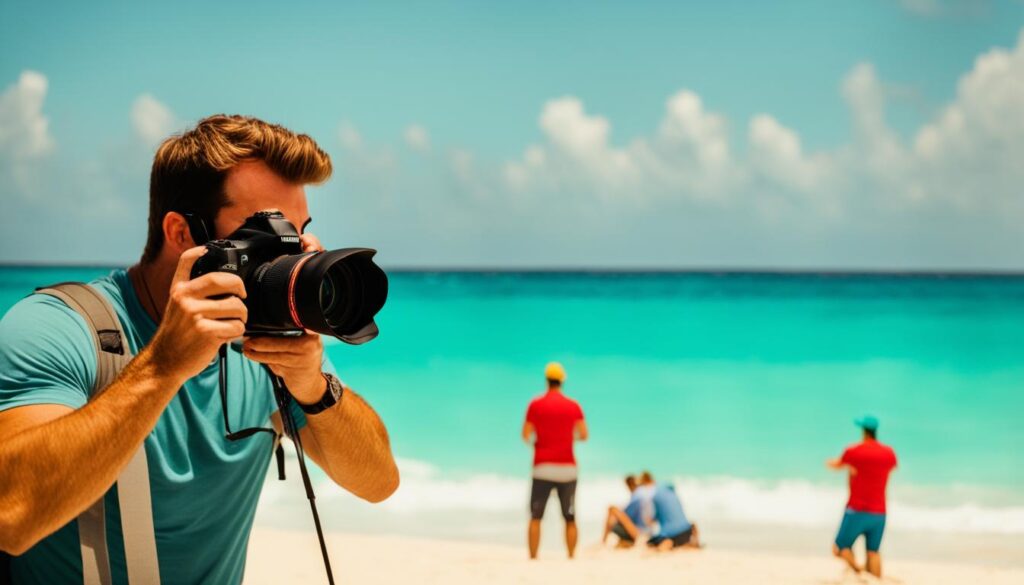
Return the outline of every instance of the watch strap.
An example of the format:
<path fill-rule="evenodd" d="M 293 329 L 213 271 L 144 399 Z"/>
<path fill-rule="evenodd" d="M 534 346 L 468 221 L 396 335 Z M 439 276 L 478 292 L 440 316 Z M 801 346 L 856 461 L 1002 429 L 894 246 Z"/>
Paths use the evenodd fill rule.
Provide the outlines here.
<path fill-rule="evenodd" d="M 340 401 L 345 387 L 337 377 L 329 373 L 324 372 L 323 375 L 327 383 L 324 394 L 318 402 L 311 404 L 306 404 L 298 403 L 302 411 L 308 415 L 315 415 L 333 406 Z"/>

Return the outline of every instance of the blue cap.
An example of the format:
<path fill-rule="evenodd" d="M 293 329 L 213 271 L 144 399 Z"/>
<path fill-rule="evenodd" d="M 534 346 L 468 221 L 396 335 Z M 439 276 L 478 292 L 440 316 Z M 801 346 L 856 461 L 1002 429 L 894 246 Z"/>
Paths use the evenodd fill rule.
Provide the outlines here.
<path fill-rule="evenodd" d="M 865 415 L 854 420 L 855 425 L 867 430 L 873 431 L 877 431 L 879 425 L 879 421 L 875 416 L 869 415 Z"/>

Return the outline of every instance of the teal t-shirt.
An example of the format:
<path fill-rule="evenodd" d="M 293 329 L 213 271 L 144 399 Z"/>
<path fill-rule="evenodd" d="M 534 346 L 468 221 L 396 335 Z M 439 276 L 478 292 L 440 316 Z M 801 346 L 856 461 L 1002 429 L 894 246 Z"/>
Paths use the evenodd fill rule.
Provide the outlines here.
<path fill-rule="evenodd" d="M 242 582 L 249 535 L 262 486 L 272 457 L 272 434 L 262 432 L 236 442 L 226 440 L 216 359 L 204 371 L 186 382 L 169 404 L 145 442 L 150 478 L 155 534 L 162 584 L 207 583 L 226 584 Z M 28 296 L 13 306 L 0 322 L 0 411 L 29 404 L 62 404 L 76 409 L 85 405 L 96 376 L 96 348 L 83 318 L 51 295 Z M 82 568 L 77 523 L 75 519 L 11 562 L 15 584 L 82 583 Z M 232 431 L 250 427 L 271 427 L 270 415 L 277 410 L 269 377 L 260 365 L 233 351 L 229 351 L 228 410 Z M 156 325 L 143 309 L 125 270 L 118 270 L 91 283 L 111 301 L 125 329 L 131 349 L 136 355 L 155 333 Z M 113 583 L 127 583 L 116 485 L 105 494 L 105 522 Z M 304 415 L 293 400 L 291 409 L 300 428 L 305 425 Z"/>

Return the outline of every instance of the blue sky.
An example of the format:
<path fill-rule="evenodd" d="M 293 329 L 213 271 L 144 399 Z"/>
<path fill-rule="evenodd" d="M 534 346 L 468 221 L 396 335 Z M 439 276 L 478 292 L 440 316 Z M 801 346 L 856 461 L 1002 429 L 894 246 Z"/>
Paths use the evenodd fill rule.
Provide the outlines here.
<path fill-rule="evenodd" d="M 329 184 L 310 191 L 315 229 L 329 245 L 377 246 L 386 265 L 429 267 L 484 266 L 887 268 L 1024 269 L 1020 156 L 1024 156 L 1024 3 L 1017 1 L 866 0 L 845 2 L 606 2 L 236 3 L 68 3 L 62 7 L 7 1 L 0 9 L 0 193 L 8 209 L 0 240 L 0 261 L 129 262 L 137 257 L 144 237 L 147 170 L 158 139 L 212 112 L 253 114 L 313 135 L 334 158 L 338 172 Z"/>

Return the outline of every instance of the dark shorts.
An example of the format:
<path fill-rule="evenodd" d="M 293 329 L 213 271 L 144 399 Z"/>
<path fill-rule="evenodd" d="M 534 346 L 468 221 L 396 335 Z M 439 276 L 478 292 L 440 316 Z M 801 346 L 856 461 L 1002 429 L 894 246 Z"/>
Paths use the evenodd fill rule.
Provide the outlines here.
<path fill-rule="evenodd" d="M 689 543 L 691 539 L 693 531 L 693 526 L 680 533 L 672 537 L 658 536 L 654 536 L 647 541 L 648 546 L 656 547 L 666 540 L 671 540 L 673 544 L 673 548 L 683 546 Z"/>
<path fill-rule="evenodd" d="M 563 518 L 568 522 L 573 522 L 575 511 L 574 502 L 577 482 L 575 480 L 568 482 L 557 482 L 533 478 L 530 503 L 531 518 L 535 520 L 542 519 L 550 493 L 553 489 L 557 490 Z"/>
<path fill-rule="evenodd" d="M 620 522 L 616 522 L 611 528 L 611 532 L 620 538 L 623 542 L 633 543 L 634 539 Z"/>
<path fill-rule="evenodd" d="M 873 513 L 855 511 L 847 509 L 845 513 L 835 540 L 835 544 L 841 550 L 851 548 L 859 536 L 864 535 L 867 551 L 874 552 L 879 551 L 885 526 L 886 515 Z"/>

